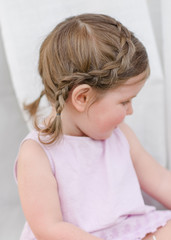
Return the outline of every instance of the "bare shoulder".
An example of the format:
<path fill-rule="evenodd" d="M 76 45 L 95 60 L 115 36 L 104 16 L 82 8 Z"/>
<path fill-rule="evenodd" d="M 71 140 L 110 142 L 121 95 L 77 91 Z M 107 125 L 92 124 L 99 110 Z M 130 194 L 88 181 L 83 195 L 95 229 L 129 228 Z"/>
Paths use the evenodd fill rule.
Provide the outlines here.
<path fill-rule="evenodd" d="M 134 132 L 127 124 L 123 122 L 119 126 L 120 129 L 124 134 L 127 139 L 130 146 L 130 150 L 133 162 L 134 161 L 137 159 L 136 155 L 140 155 L 139 154 L 144 152 L 145 151 L 142 145 Z"/>
<path fill-rule="evenodd" d="M 122 122 L 119 126 L 119 127 L 121 130 L 125 135 L 128 139 L 129 141 L 130 139 L 131 138 L 135 136 L 135 135 L 131 128 L 128 126 L 129 125 L 124 122 Z"/>
<path fill-rule="evenodd" d="M 25 140 L 22 144 L 20 149 L 19 156 L 24 155 L 27 153 L 28 155 L 28 153 L 31 154 L 37 152 L 41 153 L 41 152 L 43 153 L 44 152 L 42 148 L 39 143 L 38 144 L 35 140 L 31 139 L 26 139 L 28 140 Z"/>
<path fill-rule="evenodd" d="M 42 147 L 41 148 L 40 144 L 35 141 L 31 139 L 27 139 L 29 140 L 24 141 L 22 145 L 21 146 L 18 156 L 17 165 L 17 178 L 19 183 L 21 175 L 23 174 L 27 175 L 25 174 L 30 171 L 32 172 L 32 175 L 37 172 L 38 168 L 39 169 L 39 173 L 42 171 L 46 172 L 48 174 L 52 174 L 50 163 L 46 154 Z"/>
<path fill-rule="evenodd" d="M 21 146 L 18 157 L 18 166 L 22 165 L 23 164 L 32 164 L 34 165 L 39 164 L 40 160 L 41 162 L 41 164 L 45 164 L 50 166 L 49 163 L 47 156 L 45 152 L 41 146 L 35 140 L 29 139 L 25 141 L 24 141 L 22 145 Z"/>

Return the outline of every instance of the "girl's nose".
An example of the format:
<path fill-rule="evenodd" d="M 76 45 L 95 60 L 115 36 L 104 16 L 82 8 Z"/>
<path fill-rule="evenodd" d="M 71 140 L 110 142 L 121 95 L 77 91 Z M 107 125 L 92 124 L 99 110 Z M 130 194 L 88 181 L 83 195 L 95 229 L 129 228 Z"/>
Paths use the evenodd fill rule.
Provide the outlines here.
<path fill-rule="evenodd" d="M 128 115 L 132 115 L 133 114 L 133 110 L 132 103 L 129 103 L 127 106 L 126 114 Z"/>

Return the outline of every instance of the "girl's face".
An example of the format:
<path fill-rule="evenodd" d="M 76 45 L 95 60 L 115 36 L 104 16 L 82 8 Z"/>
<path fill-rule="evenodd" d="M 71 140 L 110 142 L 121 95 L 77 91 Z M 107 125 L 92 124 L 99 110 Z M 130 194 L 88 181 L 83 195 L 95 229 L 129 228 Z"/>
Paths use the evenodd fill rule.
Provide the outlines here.
<path fill-rule="evenodd" d="M 78 126 L 81 132 L 81 135 L 90 137 L 97 140 L 103 140 L 109 137 L 114 129 L 124 120 L 127 115 L 131 115 L 133 112 L 132 104 L 132 100 L 139 92 L 145 84 L 145 75 L 143 73 L 135 77 L 129 79 L 126 83 L 119 87 L 115 89 L 107 91 L 102 97 L 89 106 L 81 122 Z"/>

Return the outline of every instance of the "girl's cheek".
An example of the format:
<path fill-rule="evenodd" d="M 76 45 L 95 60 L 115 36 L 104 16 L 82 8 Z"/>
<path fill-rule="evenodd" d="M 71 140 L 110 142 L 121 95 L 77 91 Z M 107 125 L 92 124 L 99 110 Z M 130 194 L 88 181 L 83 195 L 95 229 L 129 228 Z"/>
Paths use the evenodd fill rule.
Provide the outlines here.
<path fill-rule="evenodd" d="M 125 110 L 122 110 L 122 111 L 118 113 L 116 120 L 116 124 L 119 124 L 120 123 L 125 119 L 126 115 L 126 114 Z"/>
<path fill-rule="evenodd" d="M 110 120 L 106 121 L 106 128 L 111 129 L 115 128 L 116 127 L 124 120 L 125 116 L 125 114 L 123 113 L 119 113 L 121 112 L 117 113 L 112 117 L 108 119 Z"/>

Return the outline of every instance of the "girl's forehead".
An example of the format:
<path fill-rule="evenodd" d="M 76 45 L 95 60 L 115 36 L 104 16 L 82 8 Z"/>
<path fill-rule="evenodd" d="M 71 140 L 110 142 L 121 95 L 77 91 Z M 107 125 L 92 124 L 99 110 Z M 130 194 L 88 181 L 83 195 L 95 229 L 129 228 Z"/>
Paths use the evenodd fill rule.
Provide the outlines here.
<path fill-rule="evenodd" d="M 139 75 L 134 77 L 129 79 L 129 80 L 120 86 L 116 89 L 115 90 L 114 92 L 119 94 L 117 95 L 119 96 L 128 98 L 132 98 L 136 96 L 137 96 L 137 95 L 143 87 L 146 81 L 146 76 L 145 74 L 141 74 Z"/>
<path fill-rule="evenodd" d="M 122 85 L 136 85 L 142 82 L 145 82 L 148 76 L 148 74 L 146 71 L 136 76 L 130 78 Z"/>

